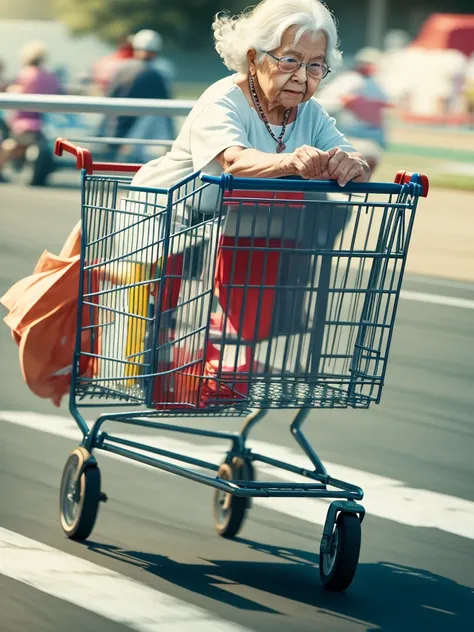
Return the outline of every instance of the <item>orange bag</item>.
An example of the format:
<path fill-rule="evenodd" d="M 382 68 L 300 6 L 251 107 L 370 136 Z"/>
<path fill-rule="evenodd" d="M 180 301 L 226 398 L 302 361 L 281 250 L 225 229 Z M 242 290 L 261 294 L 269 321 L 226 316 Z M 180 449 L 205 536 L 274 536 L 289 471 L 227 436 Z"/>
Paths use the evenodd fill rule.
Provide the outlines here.
<path fill-rule="evenodd" d="M 20 364 L 24 379 L 30 389 L 39 397 L 51 399 L 56 406 L 60 405 L 62 397 L 69 391 L 76 334 L 78 291 L 80 268 L 80 223 L 71 232 L 58 257 L 46 251 L 40 257 L 33 274 L 21 280 L 11 287 L 0 301 L 10 311 L 4 320 L 11 329 L 13 338 L 19 346 Z M 81 348 L 88 351 L 97 353 L 98 340 L 93 333 L 94 329 L 87 329 L 82 333 Z M 80 374 L 92 376 L 95 368 L 95 359 L 82 355 L 79 370 Z M 90 326 L 97 316 L 96 311 L 87 306 L 83 313 L 83 327 Z M 88 275 L 88 291 L 93 292 L 98 286 L 98 273 Z"/>

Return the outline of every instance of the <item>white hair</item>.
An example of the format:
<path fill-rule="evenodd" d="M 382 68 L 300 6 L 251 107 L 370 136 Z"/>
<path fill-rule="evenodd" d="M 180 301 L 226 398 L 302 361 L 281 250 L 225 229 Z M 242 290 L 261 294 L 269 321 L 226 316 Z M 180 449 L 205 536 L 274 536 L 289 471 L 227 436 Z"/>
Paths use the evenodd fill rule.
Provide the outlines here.
<path fill-rule="evenodd" d="M 263 51 L 273 51 L 281 45 L 282 37 L 288 28 L 296 27 L 295 44 L 306 33 L 314 34 L 325 33 L 327 40 L 326 62 L 332 69 L 342 62 L 342 55 L 338 48 L 339 43 L 335 19 L 325 4 L 317 0 L 264 0 L 255 7 L 247 10 L 238 16 L 231 16 L 224 13 L 217 14 L 212 25 L 216 49 L 229 70 L 248 73 L 247 51 L 254 48 L 257 53 L 257 63 L 261 62 L 264 55 Z"/>

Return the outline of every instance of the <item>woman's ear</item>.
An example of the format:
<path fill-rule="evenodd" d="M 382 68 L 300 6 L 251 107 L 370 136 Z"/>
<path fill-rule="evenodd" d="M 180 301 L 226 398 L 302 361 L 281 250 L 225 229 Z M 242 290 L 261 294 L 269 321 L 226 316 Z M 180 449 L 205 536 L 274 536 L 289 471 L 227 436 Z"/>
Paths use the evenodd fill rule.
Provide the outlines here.
<path fill-rule="evenodd" d="M 257 55 L 255 49 L 249 49 L 247 52 L 247 58 L 249 67 L 249 71 L 252 76 L 255 76 L 256 72 L 256 59 Z"/>

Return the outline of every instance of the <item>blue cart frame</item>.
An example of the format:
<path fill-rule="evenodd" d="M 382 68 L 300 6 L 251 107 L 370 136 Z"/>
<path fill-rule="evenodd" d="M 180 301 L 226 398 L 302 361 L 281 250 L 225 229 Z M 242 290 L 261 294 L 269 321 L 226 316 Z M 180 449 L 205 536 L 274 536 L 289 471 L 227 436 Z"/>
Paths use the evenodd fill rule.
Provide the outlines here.
<path fill-rule="evenodd" d="M 94 450 L 103 450 L 215 488 L 214 513 L 216 530 L 224 537 L 233 538 L 242 526 L 253 497 L 300 497 L 332 499 L 323 530 L 320 552 L 320 574 L 324 587 L 341 592 L 350 585 L 358 564 L 363 516 L 363 490 L 354 484 L 331 477 L 302 430 L 312 408 L 365 408 L 380 401 L 404 270 L 418 199 L 428 193 L 427 177 L 399 171 L 395 183 L 351 184 L 342 189 L 335 182 L 246 179 L 195 174 L 167 190 L 133 186 L 128 175 L 97 175 L 97 172 L 136 172 L 137 165 L 94 164 L 88 150 L 59 139 L 55 153 L 73 152 L 82 171 L 82 243 L 77 336 L 71 384 L 70 410 L 84 438 L 68 458 L 61 481 L 60 514 L 62 528 L 71 539 L 85 540 L 93 529 L 100 501 L 105 500 Z M 107 421 L 228 441 L 232 444 L 220 465 L 110 434 L 103 429 Z M 257 453 L 246 446 L 250 432 L 271 408 L 297 408 L 289 431 L 314 468 L 303 468 Z M 285 305 L 302 302 L 301 313 L 310 313 L 300 332 L 287 323 L 265 334 L 264 366 L 257 370 L 256 348 L 263 344 L 261 336 L 244 334 L 242 323 L 250 311 L 257 323 L 263 320 L 263 303 L 280 292 Z M 223 323 L 217 339 L 211 335 L 211 314 L 216 308 L 216 272 L 225 244 L 221 237 L 231 232 L 227 292 L 240 291 L 244 299 L 231 335 L 227 323 L 230 302 L 223 306 Z M 159 416 L 246 416 L 241 432 L 221 432 L 158 421 Z M 260 462 L 310 480 L 307 482 L 256 481 L 254 464 Z M 260 281 L 251 280 L 251 262 L 244 282 L 233 277 L 244 249 L 247 257 L 260 250 L 263 271 Z M 190 253 L 199 244 L 200 274 L 194 264 L 172 270 L 172 253 Z M 220 349 L 217 376 L 205 376 L 205 348 L 211 344 Z M 222 357 L 231 349 L 235 359 L 244 351 L 252 360 L 250 367 L 225 369 Z M 120 406 L 120 412 L 105 412 L 90 426 L 83 417 L 83 408 Z M 315 265 L 301 282 L 301 273 L 282 283 L 283 267 Z M 266 275 L 267 259 L 273 254 L 279 266 L 277 277 L 270 285 Z M 176 304 L 167 304 L 167 283 L 178 282 L 180 297 Z M 282 343 L 281 367 L 270 366 L 271 348 Z M 164 366 L 160 359 L 175 357 L 181 347 L 192 357 Z M 183 384 L 198 384 L 193 394 L 172 385 L 179 375 Z M 211 383 L 220 396 L 203 398 L 205 387 Z M 86 358 L 94 364 L 94 372 L 85 373 L 81 364 Z M 142 271 L 139 276 L 122 275 L 131 266 Z M 267 219 L 259 242 L 256 235 L 262 217 Z M 252 288 L 259 296 L 253 308 L 249 297 Z M 311 228 L 315 233 L 307 243 L 302 235 Z M 320 244 L 323 219 L 326 242 Z M 88 334 L 89 347 L 84 349 L 84 334 Z M 166 399 L 174 388 L 175 400 Z"/>

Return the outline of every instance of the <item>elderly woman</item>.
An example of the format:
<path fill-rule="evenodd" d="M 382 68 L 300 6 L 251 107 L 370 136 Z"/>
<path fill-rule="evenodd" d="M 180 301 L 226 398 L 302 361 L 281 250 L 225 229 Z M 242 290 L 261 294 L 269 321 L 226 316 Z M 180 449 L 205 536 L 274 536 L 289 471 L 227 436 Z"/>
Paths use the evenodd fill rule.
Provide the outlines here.
<path fill-rule="evenodd" d="M 337 129 L 334 121 L 314 98 L 320 83 L 341 60 L 335 23 L 327 7 L 318 0 L 264 0 L 251 11 L 234 18 L 218 15 L 213 24 L 216 49 L 233 74 L 215 83 L 204 92 L 187 118 L 180 133 L 168 154 L 145 165 L 134 178 L 134 185 L 168 187 L 200 169 L 214 176 L 224 172 L 243 177 L 276 178 L 286 176 L 297 176 L 307 179 L 335 179 L 342 187 L 350 181 L 363 182 L 369 180 L 370 170 L 366 161 Z"/>
<path fill-rule="evenodd" d="M 320 83 L 341 60 L 335 23 L 327 7 L 318 0 L 264 0 L 252 10 L 238 17 L 216 16 L 213 27 L 217 50 L 233 74 L 217 82 L 205 91 L 187 118 L 179 135 L 168 154 L 143 166 L 134 178 L 133 185 L 166 188 L 201 170 L 214 176 L 224 172 L 242 177 L 275 178 L 293 176 L 309 179 L 334 179 L 343 187 L 350 181 L 365 182 L 370 178 L 370 169 L 365 159 L 336 128 L 335 121 L 313 97 Z M 272 336 L 299 334 L 311 329 L 311 374 L 318 372 L 328 303 L 331 269 L 330 257 L 321 258 L 316 272 L 308 254 L 293 252 L 281 253 L 271 328 Z M 349 217 L 347 206 L 327 203 L 326 195 L 308 191 L 304 197 L 311 202 L 300 212 L 291 212 L 281 220 L 285 239 L 295 239 L 302 250 L 316 246 L 329 250 Z M 226 234 L 245 236 L 245 224 L 250 227 L 253 236 L 254 217 L 246 222 L 240 215 L 238 220 L 229 213 L 226 222 Z M 316 273 L 318 277 L 318 297 L 312 318 L 308 315 L 307 293 L 297 289 L 306 287 Z M 216 208 L 211 194 L 204 204 L 200 201 L 200 210 Z M 274 224 L 278 224 L 278 208 L 272 214 L 272 237 Z M 298 371 L 308 362 L 300 357 L 301 366 L 291 368 Z M 262 212 L 263 224 L 268 215 Z"/>

